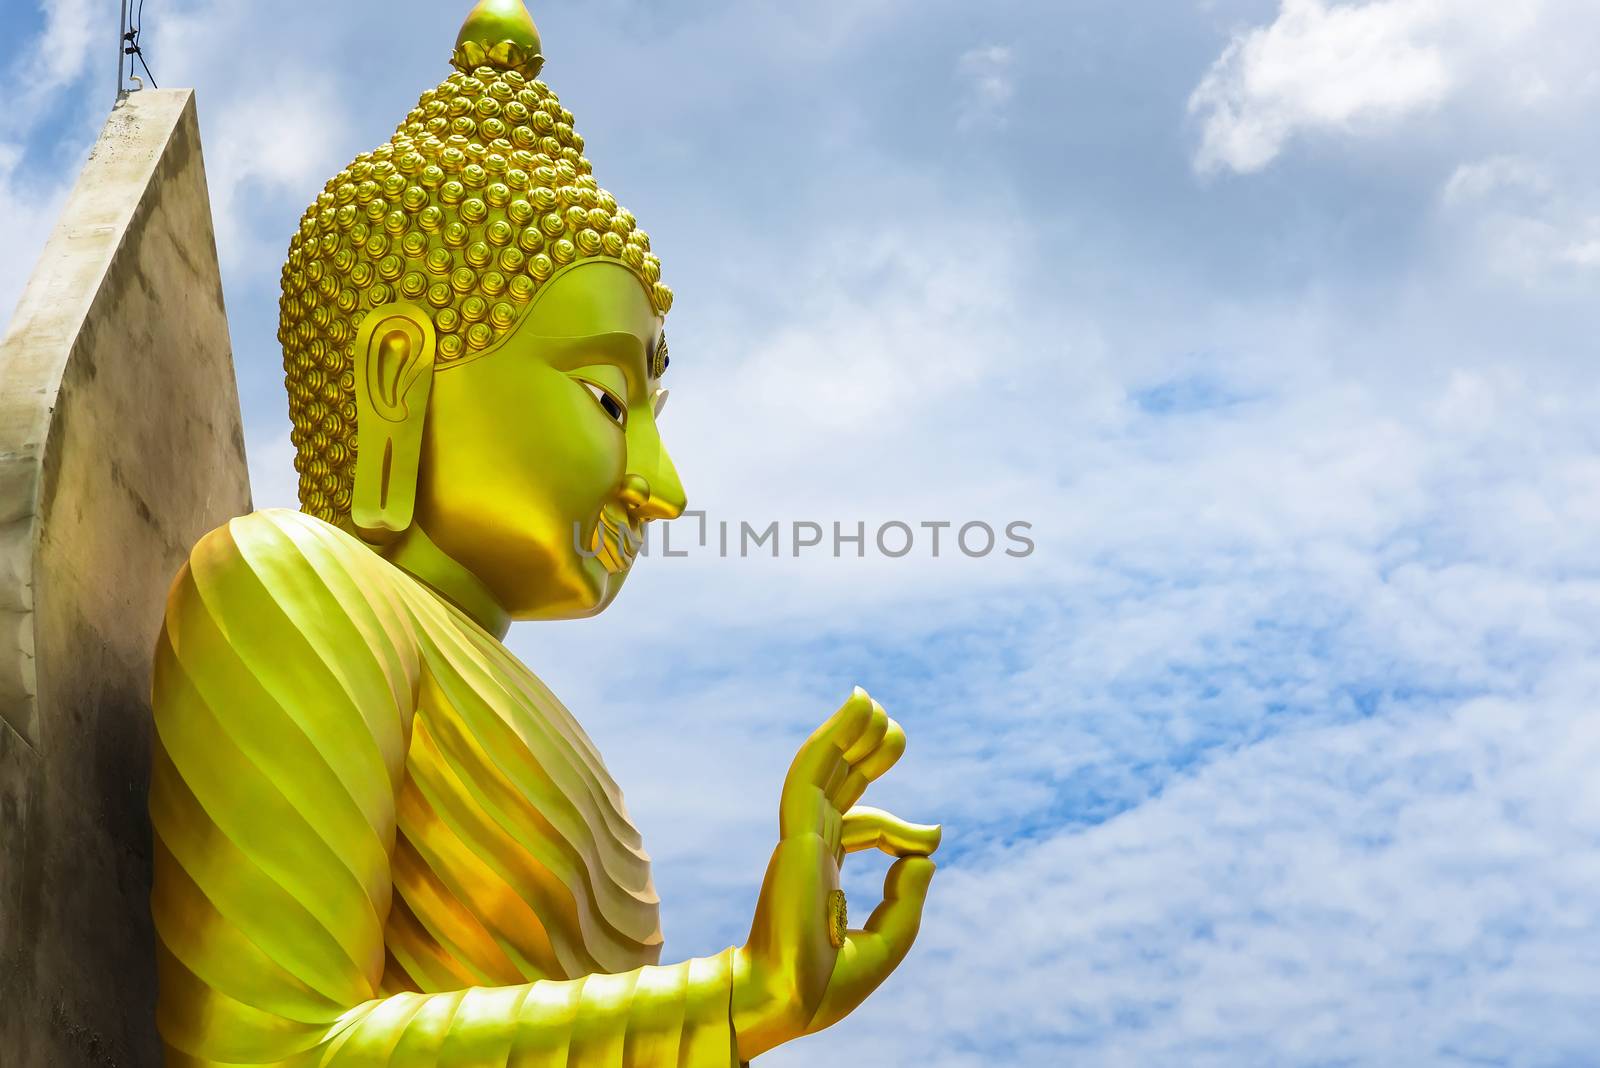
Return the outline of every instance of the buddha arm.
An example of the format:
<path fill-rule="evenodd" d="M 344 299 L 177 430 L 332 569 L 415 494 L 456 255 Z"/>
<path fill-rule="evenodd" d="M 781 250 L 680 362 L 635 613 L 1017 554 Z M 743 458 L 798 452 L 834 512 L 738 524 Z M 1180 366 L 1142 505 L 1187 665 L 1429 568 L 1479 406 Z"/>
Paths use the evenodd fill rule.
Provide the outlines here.
<path fill-rule="evenodd" d="M 156 653 L 153 699 L 155 730 L 150 807 L 155 839 L 154 919 L 158 938 L 158 1022 L 172 1067 L 223 1064 L 450 1066 L 729 1066 L 737 1062 L 730 1020 L 732 953 L 620 974 L 438 993 L 381 995 L 396 816 L 417 689 L 423 670 L 405 612 L 375 556 L 316 521 L 292 512 L 265 512 L 238 519 L 202 539 L 173 587 Z"/>

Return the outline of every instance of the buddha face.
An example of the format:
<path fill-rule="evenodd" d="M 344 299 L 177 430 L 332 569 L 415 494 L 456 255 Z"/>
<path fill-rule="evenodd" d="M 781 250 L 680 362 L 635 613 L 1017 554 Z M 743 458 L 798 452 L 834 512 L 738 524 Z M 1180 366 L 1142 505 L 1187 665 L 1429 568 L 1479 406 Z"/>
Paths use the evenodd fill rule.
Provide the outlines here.
<path fill-rule="evenodd" d="M 486 354 L 440 370 L 434 376 L 422 437 L 414 521 L 446 555 L 478 577 L 512 619 L 574 618 L 595 614 L 612 602 L 626 578 L 647 521 L 677 517 L 685 506 L 684 490 L 658 433 L 657 418 L 664 395 L 649 366 L 663 326 L 640 279 L 619 263 L 598 259 L 582 262 L 542 286 L 532 307 L 512 333 Z"/>

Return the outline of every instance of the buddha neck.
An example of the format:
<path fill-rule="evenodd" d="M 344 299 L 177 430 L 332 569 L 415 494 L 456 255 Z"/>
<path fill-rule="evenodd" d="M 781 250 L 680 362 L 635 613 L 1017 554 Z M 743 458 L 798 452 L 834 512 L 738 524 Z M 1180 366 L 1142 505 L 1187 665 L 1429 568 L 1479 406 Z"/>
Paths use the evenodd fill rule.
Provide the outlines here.
<path fill-rule="evenodd" d="M 418 525 L 413 524 L 392 543 L 379 550 L 388 561 L 422 583 L 435 593 L 456 606 L 496 639 L 504 640 L 512 619 L 484 583 L 470 571 L 441 550 Z"/>

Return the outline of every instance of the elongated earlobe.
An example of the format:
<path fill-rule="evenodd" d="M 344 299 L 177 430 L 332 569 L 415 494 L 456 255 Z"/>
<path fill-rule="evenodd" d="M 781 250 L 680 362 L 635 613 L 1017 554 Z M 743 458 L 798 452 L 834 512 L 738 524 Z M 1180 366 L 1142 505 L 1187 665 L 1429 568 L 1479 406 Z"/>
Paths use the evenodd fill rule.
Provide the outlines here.
<path fill-rule="evenodd" d="M 400 302 L 374 308 L 362 322 L 353 351 L 356 402 L 358 411 L 356 463 L 350 521 L 368 541 L 386 542 L 411 526 L 415 510 L 417 478 L 423 431 L 435 359 L 435 333 L 430 318 L 416 305 Z"/>

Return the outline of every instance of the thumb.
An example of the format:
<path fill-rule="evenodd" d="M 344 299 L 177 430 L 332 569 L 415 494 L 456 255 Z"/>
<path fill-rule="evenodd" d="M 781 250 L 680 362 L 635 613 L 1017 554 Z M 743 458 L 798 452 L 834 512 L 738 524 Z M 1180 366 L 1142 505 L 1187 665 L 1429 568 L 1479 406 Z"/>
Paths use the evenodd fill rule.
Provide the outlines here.
<path fill-rule="evenodd" d="M 892 865 L 885 878 L 884 897 L 861 930 L 850 930 L 845 945 L 840 951 L 828 986 L 807 1033 L 827 1028 L 852 1011 L 888 977 L 908 953 L 918 933 L 935 865 L 927 856 L 907 856 Z"/>
<path fill-rule="evenodd" d="M 888 812 L 867 806 L 856 805 L 844 814 L 841 825 L 840 858 L 846 853 L 875 848 L 897 857 L 932 854 L 938 849 L 942 834 L 941 826 L 912 824 Z"/>

